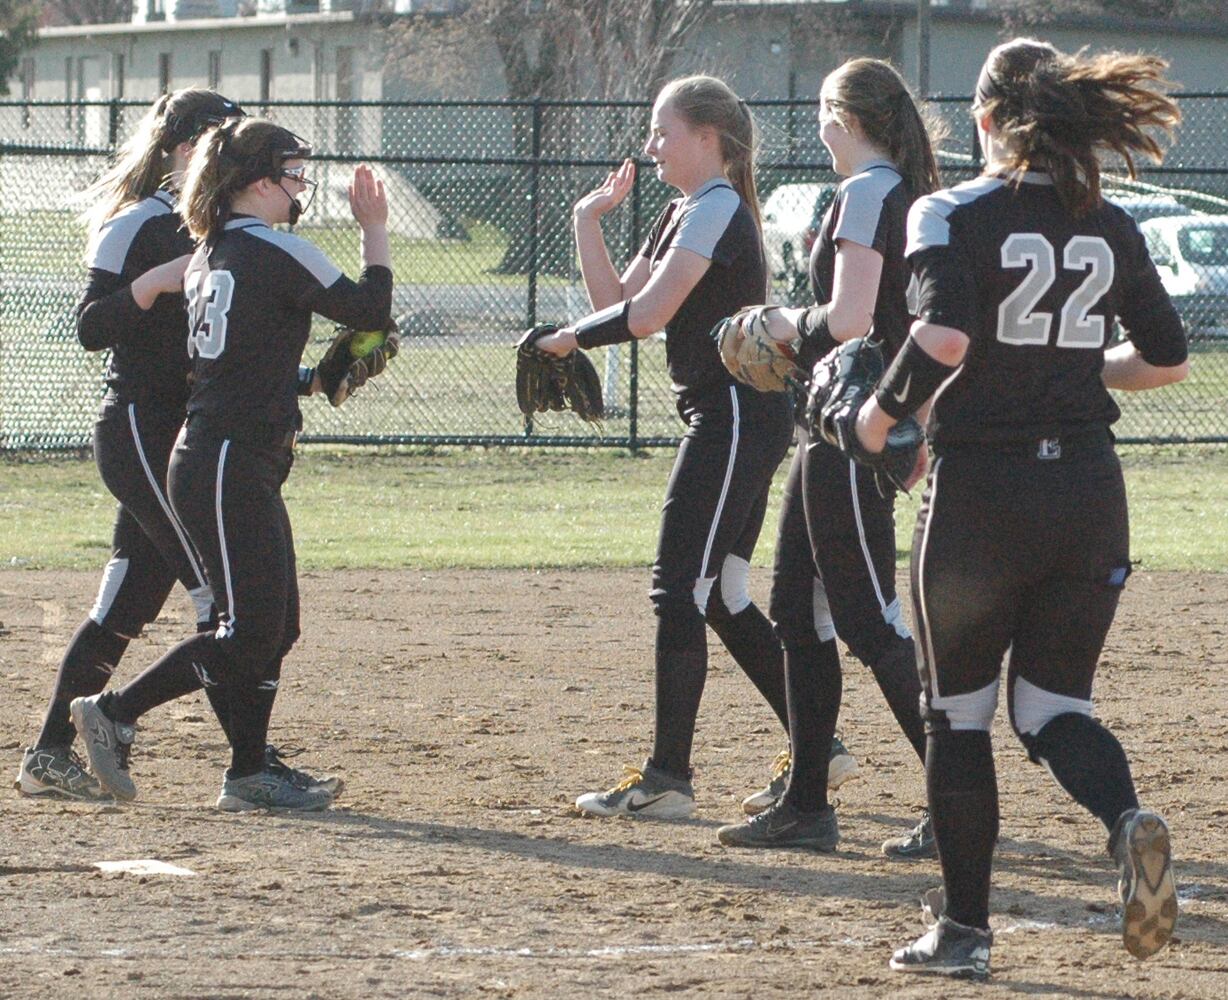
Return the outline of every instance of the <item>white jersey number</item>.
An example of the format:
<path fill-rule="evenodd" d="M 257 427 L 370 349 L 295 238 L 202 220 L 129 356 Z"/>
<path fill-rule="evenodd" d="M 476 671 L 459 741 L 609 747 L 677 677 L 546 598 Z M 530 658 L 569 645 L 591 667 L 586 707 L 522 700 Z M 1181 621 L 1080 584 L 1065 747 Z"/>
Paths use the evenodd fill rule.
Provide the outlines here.
<path fill-rule="evenodd" d="M 221 355 L 225 348 L 227 328 L 227 314 L 232 302 L 234 282 L 231 272 L 224 270 L 208 271 L 202 284 L 188 283 L 185 289 L 191 325 L 188 340 L 188 354 L 212 360 Z M 203 299 L 203 313 L 199 310 Z"/>
<path fill-rule="evenodd" d="M 1021 284 L 999 306 L 997 340 L 1015 346 L 1048 344 L 1053 320 L 1053 313 L 1037 311 L 1036 307 L 1057 276 L 1056 254 L 1053 245 L 1040 233 L 1012 233 L 1001 247 L 1001 266 L 1008 269 L 1029 268 Z M 1056 342 L 1058 347 L 1098 349 L 1104 345 L 1106 329 L 1104 316 L 1089 316 L 1090 311 L 1110 288 L 1114 278 L 1115 261 L 1111 250 L 1104 238 L 1080 235 L 1068 241 L 1063 253 L 1063 267 L 1068 270 L 1088 270 L 1087 276 L 1066 302 L 1061 311 Z"/>

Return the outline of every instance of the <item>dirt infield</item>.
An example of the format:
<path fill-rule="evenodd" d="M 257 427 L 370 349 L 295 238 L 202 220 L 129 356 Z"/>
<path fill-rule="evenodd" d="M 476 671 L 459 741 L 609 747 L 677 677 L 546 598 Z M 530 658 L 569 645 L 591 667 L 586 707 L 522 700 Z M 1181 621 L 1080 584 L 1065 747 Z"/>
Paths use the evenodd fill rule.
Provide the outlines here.
<path fill-rule="evenodd" d="M 0 797 L 0 997 L 280 997 L 529 996 L 876 997 L 1023 996 L 1210 998 L 1228 996 L 1228 861 L 1224 860 L 1228 739 L 1227 575 L 1135 575 L 1105 653 L 1096 701 L 1133 759 L 1142 799 L 1165 813 L 1174 831 L 1182 910 L 1176 943 L 1146 964 L 1129 958 L 1116 935 L 1114 878 L 1098 823 L 1074 809 L 1042 770 L 1028 764 L 1000 717 L 995 737 L 1004 817 L 995 874 L 993 981 L 986 987 L 903 977 L 885 968 L 889 951 L 921 931 L 916 896 L 937 881 L 936 862 L 891 863 L 879 856 L 879 841 L 913 823 L 924 798 L 921 776 L 865 669 L 847 659 L 842 731 L 863 770 L 838 796 L 843 839 L 837 854 L 735 852 L 716 845 L 715 827 L 736 816 L 738 799 L 761 783 L 784 736 L 716 642 L 695 754 L 699 818 L 684 823 L 581 819 L 570 810 L 575 794 L 607 785 L 647 753 L 651 724 L 651 621 L 644 572 L 356 572 L 304 576 L 305 635 L 285 666 L 274 739 L 310 748 L 306 766 L 345 774 L 347 791 L 333 812 L 309 817 L 219 814 L 212 809 L 225 760 L 223 740 L 199 694 L 148 716 L 132 761 L 141 799 L 130 807 L 95 807 Z M 0 745 L 14 774 L 22 745 L 33 738 L 63 645 L 93 598 L 94 573 L 0 572 Z M 188 609 L 176 605 L 126 657 L 119 674 L 129 677 L 185 632 Z M 190 869 L 196 877 L 100 873 L 93 862 L 148 857 Z"/>

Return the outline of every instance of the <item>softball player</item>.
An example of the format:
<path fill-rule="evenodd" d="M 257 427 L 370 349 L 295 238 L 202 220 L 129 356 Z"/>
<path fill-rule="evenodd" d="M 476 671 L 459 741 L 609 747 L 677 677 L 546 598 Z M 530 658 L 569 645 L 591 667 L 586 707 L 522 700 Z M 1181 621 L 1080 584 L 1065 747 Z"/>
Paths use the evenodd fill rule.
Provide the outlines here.
<path fill-rule="evenodd" d="M 892 969 L 985 977 L 990 970 L 989 891 L 999 812 L 990 734 L 1004 654 L 1011 724 L 1029 754 L 1109 830 L 1108 850 L 1120 865 L 1124 942 L 1133 955 L 1146 958 L 1167 943 L 1178 916 L 1168 831 L 1160 815 L 1140 809 L 1126 756 L 1116 738 L 1093 717 L 1092 688 L 1097 660 L 1130 569 L 1125 488 L 1109 428 L 1120 413 L 1108 389 L 1141 390 L 1179 381 L 1189 370 L 1183 329 L 1132 218 L 1100 197 L 1098 152 L 1135 156 L 1162 157 L 1151 129 L 1171 130 L 1180 112 L 1161 91 L 1164 62 L 1144 55 L 1066 56 L 1048 44 L 1020 38 L 992 50 L 979 78 L 974 110 L 987 166 L 981 178 L 920 200 L 909 213 L 908 252 L 920 285 L 919 320 L 872 398 L 855 413 L 855 429 L 865 449 L 879 451 L 890 427 L 934 395 L 930 436 L 934 457 L 912 547 L 912 599 L 918 628 L 928 742 L 926 762 L 929 805 L 943 873 L 946 904 L 932 930 L 891 958 Z M 1114 319 L 1119 320 L 1127 340 L 1110 348 Z"/>
<path fill-rule="evenodd" d="M 654 161 L 658 178 L 681 193 L 659 216 L 638 256 L 621 276 L 614 270 L 601 232 L 600 217 L 621 203 L 633 184 L 634 168 L 630 160 L 575 207 L 575 230 L 585 284 L 596 313 L 535 344 L 559 354 L 624 342 L 665 329 L 667 361 L 677 398 L 677 409 L 687 427 L 667 489 L 650 594 L 656 614 L 656 728 L 651 758 L 610 790 L 581 795 L 576 807 L 593 815 L 633 814 L 666 818 L 691 816 L 695 809 L 690 763 L 695 724 L 707 671 L 706 620 L 784 724 L 788 725 L 780 647 L 767 618 L 751 601 L 747 588 L 750 558 L 762 525 L 772 476 L 791 443 L 790 416 L 785 398 L 740 386 L 725 371 L 709 332 L 720 318 L 766 297 L 766 273 L 753 172 L 754 125 L 748 107 L 721 81 L 701 75 L 667 84 L 655 102 L 646 154 Z"/>
<path fill-rule="evenodd" d="M 914 645 L 895 590 L 894 491 L 819 438 L 811 439 L 802 414 L 779 527 L 770 612 L 784 644 L 792 751 L 789 780 L 780 800 L 748 821 L 718 830 L 720 842 L 733 846 L 835 848 L 839 838 L 836 814 L 827 801 L 829 747 L 843 695 L 837 634 L 871 670 L 900 727 L 924 765 L 925 746 Z M 840 342 L 869 335 L 890 359 L 906 339 L 911 318 L 905 298 L 911 274 L 904 256 L 906 214 L 913 199 L 938 188 L 938 173 L 927 131 L 904 81 L 889 64 L 872 58 L 848 61 L 825 79 L 821 89 L 820 136 L 831 154 L 836 172 L 845 176 L 813 248 L 810 271 L 817 307 L 768 311 L 769 331 L 775 339 L 792 340 L 801 334 L 803 371 Z M 903 858 L 932 856 L 934 844 L 925 820 L 910 834 L 883 844 L 885 854 Z"/>
<path fill-rule="evenodd" d="M 75 734 L 68 707 L 72 699 L 101 692 L 127 647 L 159 613 L 177 579 L 192 596 L 200 629 L 211 627 L 212 596 L 200 563 L 166 496 L 166 470 L 173 443 L 184 420 L 189 359 L 183 345 L 182 277 L 193 246 L 179 215 L 175 191 L 195 141 L 207 127 L 243 113 L 239 107 L 211 90 L 185 89 L 159 98 L 121 149 L 114 166 L 89 190 L 99 201 L 89 214 L 88 285 L 77 310 L 77 334 L 87 351 L 110 350 L 106 392 L 94 430 L 94 456 L 103 481 L 118 502 L 112 550 L 94 606 L 76 632 L 62 660 L 43 727 L 34 745 L 24 751 L 15 786 L 24 794 L 94 800 L 108 797 L 71 748 Z M 191 669 L 164 678 L 170 698 L 201 686 Z"/>
<path fill-rule="evenodd" d="M 387 203 L 382 185 L 365 166 L 357 168 L 350 193 L 352 212 L 362 231 L 363 275 L 357 283 L 347 278 L 314 245 L 270 226 L 298 220 L 303 208 L 297 197 L 314 184 L 305 174 L 310 147 L 289 131 L 266 121 L 250 118 L 222 125 L 205 136 L 190 161 L 183 192 L 184 216 L 190 233 L 201 242 L 185 274 L 193 380 L 186 423 L 173 452 L 168 473 L 171 504 L 201 557 L 219 609 L 219 628 L 179 644 L 146 673 L 189 666 L 223 706 L 232 756 L 217 805 L 228 812 L 265 807 L 306 810 L 324 809 L 333 801 L 329 785 L 266 760 L 267 732 L 283 659 L 299 636 L 299 601 L 291 526 L 279 491 L 289 472 L 301 416 L 297 401 L 304 373 L 299 367 L 314 312 L 360 329 L 382 329 L 390 320 L 392 279 L 386 229 Z M 77 699 L 71 705 L 98 780 L 120 798 L 136 796 L 127 765 L 138 708 L 140 678 L 108 699 Z"/>

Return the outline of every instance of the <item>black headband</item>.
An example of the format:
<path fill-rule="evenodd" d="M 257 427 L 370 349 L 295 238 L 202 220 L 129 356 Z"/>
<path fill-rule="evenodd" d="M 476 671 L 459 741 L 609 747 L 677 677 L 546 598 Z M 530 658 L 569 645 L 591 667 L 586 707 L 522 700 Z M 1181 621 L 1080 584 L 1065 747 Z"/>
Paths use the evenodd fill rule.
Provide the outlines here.
<path fill-rule="evenodd" d="M 975 102 L 977 107 L 983 106 L 991 100 L 1003 96 L 1001 88 L 998 82 L 991 73 L 988 62 L 982 68 L 977 81 L 975 93 Z"/>

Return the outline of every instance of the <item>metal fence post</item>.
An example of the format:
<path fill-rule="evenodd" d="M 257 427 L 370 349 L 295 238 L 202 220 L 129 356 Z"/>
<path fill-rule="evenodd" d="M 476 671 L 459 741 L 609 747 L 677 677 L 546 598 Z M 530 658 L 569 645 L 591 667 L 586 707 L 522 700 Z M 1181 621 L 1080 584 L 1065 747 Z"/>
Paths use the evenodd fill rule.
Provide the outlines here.
<path fill-rule="evenodd" d="M 540 191 L 542 123 L 542 105 L 539 97 L 534 97 L 532 104 L 530 183 L 530 237 L 527 300 L 527 327 L 535 326 L 537 322 L 537 286 L 540 246 Z"/>
<path fill-rule="evenodd" d="M 120 104 L 118 100 L 113 98 L 109 103 L 108 128 L 108 144 L 113 149 L 117 148 L 118 142 L 120 119 Z"/>
<path fill-rule="evenodd" d="M 639 402 L 638 357 L 639 338 L 633 338 L 630 344 L 630 361 L 628 407 L 629 419 L 629 447 L 633 452 L 638 446 L 638 406 Z M 640 183 L 640 171 L 636 170 L 633 181 L 630 239 L 630 254 L 634 255 L 638 249 L 640 241 L 641 188 Z"/>

